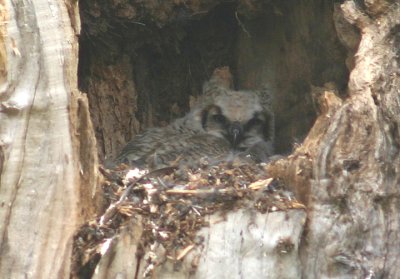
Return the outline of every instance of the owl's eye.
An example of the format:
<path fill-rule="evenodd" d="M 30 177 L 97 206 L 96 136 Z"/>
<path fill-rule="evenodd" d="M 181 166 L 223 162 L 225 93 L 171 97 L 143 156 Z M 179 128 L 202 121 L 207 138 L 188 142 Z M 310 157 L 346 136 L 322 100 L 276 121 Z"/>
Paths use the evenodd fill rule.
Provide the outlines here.
<path fill-rule="evenodd" d="M 216 114 L 212 116 L 212 119 L 217 122 L 222 124 L 226 123 L 227 120 L 226 119 L 223 115 L 219 114 Z"/>
<path fill-rule="evenodd" d="M 253 117 L 253 118 L 249 120 L 245 126 L 246 126 L 247 130 L 253 128 L 251 127 L 260 126 L 264 124 L 264 121 L 257 117 Z"/>

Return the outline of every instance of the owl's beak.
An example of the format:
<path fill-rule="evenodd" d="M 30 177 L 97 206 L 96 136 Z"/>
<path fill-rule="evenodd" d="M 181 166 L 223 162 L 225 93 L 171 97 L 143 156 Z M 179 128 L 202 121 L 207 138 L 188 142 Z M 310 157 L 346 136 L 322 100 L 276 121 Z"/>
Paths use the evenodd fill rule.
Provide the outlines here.
<path fill-rule="evenodd" d="M 229 130 L 229 135 L 231 138 L 233 145 L 236 146 L 240 140 L 243 132 L 243 128 L 241 124 L 238 122 L 234 122 L 230 125 Z"/>

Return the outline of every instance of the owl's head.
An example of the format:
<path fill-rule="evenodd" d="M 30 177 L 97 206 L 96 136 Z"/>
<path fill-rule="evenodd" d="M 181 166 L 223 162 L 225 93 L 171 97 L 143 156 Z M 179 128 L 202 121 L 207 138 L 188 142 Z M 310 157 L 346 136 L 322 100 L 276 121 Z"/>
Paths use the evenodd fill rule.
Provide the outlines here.
<path fill-rule="evenodd" d="M 212 104 L 209 105 L 202 110 L 201 120 L 203 129 L 210 134 L 227 139 L 231 144 L 234 149 L 240 150 L 244 150 L 259 141 L 271 139 L 270 131 L 270 127 L 272 119 L 272 114 L 264 110 L 260 103 L 259 97 L 254 92 L 238 91 L 226 91 L 222 94 L 215 97 Z"/>

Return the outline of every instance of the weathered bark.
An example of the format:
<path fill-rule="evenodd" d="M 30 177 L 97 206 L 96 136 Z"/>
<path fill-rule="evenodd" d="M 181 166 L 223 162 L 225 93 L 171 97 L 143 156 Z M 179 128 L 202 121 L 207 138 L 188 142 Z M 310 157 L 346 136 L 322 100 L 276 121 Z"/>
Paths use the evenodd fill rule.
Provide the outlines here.
<path fill-rule="evenodd" d="M 286 162 L 278 162 L 272 168 L 288 181 L 307 203 L 309 209 L 308 222 L 303 246 L 300 250 L 302 255 L 303 278 L 398 278 L 400 273 L 398 261 L 400 248 L 399 223 L 399 129 L 399 91 L 398 62 L 400 9 L 398 4 L 385 1 L 368 1 L 363 9 L 352 1 L 346 1 L 340 8 L 343 17 L 360 29 L 361 36 L 348 86 L 349 97 L 341 104 L 327 88 L 322 94 L 324 113 L 317 121 L 305 142 Z M 350 34 L 351 30 L 338 28 L 339 32 Z"/>
<path fill-rule="evenodd" d="M 161 278 L 260 278 L 264 278 L 268 273 L 268 278 L 297 278 L 301 272 L 301 268 L 298 251 L 306 217 L 305 210 L 289 210 L 285 212 L 276 212 L 264 214 L 246 209 L 229 213 L 223 221 L 219 215 L 214 215 L 209 218 L 211 227 L 203 229 L 197 234 L 204 238 L 204 245 L 199 245 L 184 258 L 182 271 L 175 272 L 171 263 L 161 266 L 156 274 Z"/>
<path fill-rule="evenodd" d="M 176 278 L 264 278 L 267 273 L 269 278 L 298 278 L 301 273 L 301 264 L 299 256 L 299 250 L 301 238 L 306 218 L 306 212 L 302 209 L 293 209 L 286 212 L 273 212 L 264 214 L 252 209 L 240 209 L 240 210 L 228 213 L 226 217 L 219 214 L 210 215 L 207 220 L 210 224 L 210 228 L 204 228 L 198 232 L 199 239 L 204 239 L 197 245 L 188 246 L 186 254 L 182 248 L 176 256 L 176 261 L 166 258 L 166 252 L 162 245 L 152 244 L 156 247 L 141 247 L 141 233 L 140 219 L 133 218 L 110 243 L 110 247 L 99 262 L 92 278 L 114 278 L 118 276 L 137 278 L 152 277 L 169 279 Z"/>
<path fill-rule="evenodd" d="M 119 234 L 110 243 L 110 248 L 107 252 L 101 259 L 92 277 L 90 278 L 100 279 L 115 278 L 121 276 L 124 278 L 140 278 L 141 276 L 140 270 L 143 273 L 143 267 L 145 263 L 142 256 L 144 252 L 140 242 L 142 234 L 142 228 L 140 225 L 140 215 L 139 218 L 135 218 L 129 222 L 121 229 Z"/>
<path fill-rule="evenodd" d="M 79 15 L 76 2 L 34 0 L 36 1 L 8 1 L 2 5 L 2 18 L 8 14 L 8 22 L 2 22 L 5 31 L 2 42 L 7 48 L 7 64 L 8 76 L 2 69 L 2 83 L 0 117 L 0 139 L 2 155 L 0 190 L 0 278 L 65 278 L 69 277 L 73 233 L 86 216 L 94 211 L 93 193 L 96 189 L 97 156 L 95 150 L 95 141 L 88 111 L 87 100 L 77 90 L 77 35 L 80 29 Z M 86 211 L 81 212 L 80 201 L 85 202 Z"/>
<path fill-rule="evenodd" d="M 307 243 L 304 248 L 304 276 L 311 278 L 331 277 L 352 278 L 357 277 L 396 278 L 400 275 L 399 264 L 400 239 L 399 234 L 399 183 L 400 179 L 399 166 L 399 113 L 400 109 L 398 101 L 400 80 L 398 75 L 399 67 L 399 40 L 400 8 L 398 4 L 387 1 L 365 1 L 366 8 L 360 8 L 352 1 L 346 1 L 342 6 L 344 16 L 357 26 L 362 34 L 355 60 L 355 68 L 351 73 L 348 88 L 349 97 L 332 117 L 327 131 L 319 142 L 314 164 L 310 193 L 310 221 L 308 227 Z"/>

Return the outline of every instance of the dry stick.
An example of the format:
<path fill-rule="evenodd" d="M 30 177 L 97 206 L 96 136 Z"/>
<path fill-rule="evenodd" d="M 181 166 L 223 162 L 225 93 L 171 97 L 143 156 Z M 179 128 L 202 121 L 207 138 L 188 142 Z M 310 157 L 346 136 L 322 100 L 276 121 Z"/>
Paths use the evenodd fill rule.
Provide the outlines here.
<path fill-rule="evenodd" d="M 185 248 L 177 255 L 176 260 L 179 261 L 187 255 L 185 254 L 187 254 L 196 246 L 193 244 L 188 245 L 186 248 Z"/>
<path fill-rule="evenodd" d="M 258 190 L 262 188 L 267 187 L 273 180 L 273 178 L 267 178 L 269 179 L 261 180 L 257 181 L 250 184 L 247 188 L 243 189 L 234 189 L 230 188 L 218 189 L 213 188 L 211 189 L 197 189 L 193 190 L 183 189 L 174 189 L 166 190 L 165 193 L 168 194 L 174 195 L 175 194 L 180 195 L 178 194 L 185 195 L 196 195 L 213 194 L 217 193 L 222 194 L 230 193 L 243 192 L 250 190 Z"/>
<path fill-rule="evenodd" d="M 105 224 L 106 223 L 116 214 L 117 210 L 117 206 L 119 205 L 127 198 L 131 191 L 134 186 L 138 183 L 142 182 L 144 179 L 160 175 L 161 173 L 166 174 L 173 172 L 176 168 L 172 167 L 167 167 L 165 168 L 157 169 L 146 174 L 145 174 L 129 183 L 123 194 L 122 194 L 117 202 L 111 204 L 107 209 L 100 219 L 99 224 L 101 225 L 100 226 Z"/>
<path fill-rule="evenodd" d="M 237 189 L 239 190 L 227 189 L 214 189 L 198 190 L 194 190 L 176 189 L 172 189 L 164 191 L 166 194 L 177 195 L 197 195 L 214 194 L 218 193 L 220 194 L 233 193 L 241 191 L 245 191 L 243 190 Z"/>

